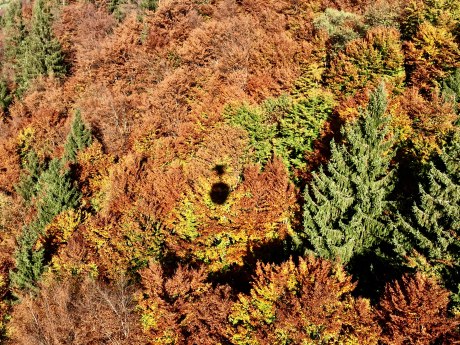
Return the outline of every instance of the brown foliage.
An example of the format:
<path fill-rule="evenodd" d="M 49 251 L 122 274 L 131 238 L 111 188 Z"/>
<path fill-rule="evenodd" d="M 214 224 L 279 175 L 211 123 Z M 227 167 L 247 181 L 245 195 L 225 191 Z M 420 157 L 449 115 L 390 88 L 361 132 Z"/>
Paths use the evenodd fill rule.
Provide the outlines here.
<path fill-rule="evenodd" d="M 360 299 L 354 300 L 350 293 L 355 288 L 350 279 L 339 265 L 334 265 L 327 261 L 312 257 L 305 259 L 300 258 L 298 265 L 291 260 L 278 266 L 269 264 L 265 265 L 258 264 L 251 291 L 249 295 L 240 295 L 239 300 L 232 309 L 230 320 L 234 326 L 232 341 L 236 344 L 284 344 L 288 343 L 299 344 L 308 340 L 312 343 L 337 344 L 353 343 L 360 344 L 377 344 L 380 331 L 374 320 L 373 314 L 368 301 Z"/>
<path fill-rule="evenodd" d="M 251 256 L 255 249 L 280 241 L 286 238 L 290 232 L 290 224 L 295 208 L 295 191 L 283 163 L 279 159 L 275 159 L 266 165 L 261 173 L 259 166 L 249 166 L 244 172 L 244 181 L 236 185 L 232 185 L 231 174 L 227 184 L 226 175 L 222 179 L 217 175 L 207 178 L 201 177 L 165 221 L 165 226 L 168 230 L 166 240 L 168 248 L 181 258 L 208 263 L 210 271 L 217 271 L 228 268 L 232 265 L 243 265 L 247 256 Z M 228 188 L 228 192 L 224 193 L 222 203 L 213 199 L 213 188 L 223 184 Z"/>
<path fill-rule="evenodd" d="M 141 272 L 143 288 L 138 307 L 142 314 L 142 322 L 144 329 L 150 340 L 149 344 L 187 344 L 210 345 L 227 343 L 228 332 L 226 323 L 231 304 L 230 297 L 230 289 L 226 286 L 212 287 L 210 283 L 206 283 L 206 277 L 204 269 L 192 270 L 180 266 L 170 278 L 166 277 L 160 265 L 152 262 L 149 267 Z"/>
<path fill-rule="evenodd" d="M 412 41 L 406 43 L 405 52 L 406 50 L 406 63 L 411 71 L 410 76 L 411 85 L 427 90 L 438 83 L 443 79 L 448 76 L 451 71 L 460 66 L 460 49 L 452 33 L 444 27 L 436 27 L 427 22 L 423 22 L 420 26 L 416 35 Z"/>
<path fill-rule="evenodd" d="M 440 337 L 450 332 L 455 332 L 455 328 L 460 324 L 460 320 L 458 317 L 454 319 L 448 316 L 447 306 L 449 301 L 449 292 L 437 284 L 437 282 L 418 273 L 414 276 L 404 275 L 400 281 L 396 281 L 387 285 L 383 296 L 380 302 L 377 310 L 377 314 L 383 329 L 382 340 L 387 344 L 401 345 L 406 344 L 422 345 L 431 344 Z"/>
<path fill-rule="evenodd" d="M 457 117 L 452 105 L 444 100 L 440 95 L 438 90 L 433 90 L 431 95 L 423 96 L 419 89 L 415 88 L 409 88 L 400 96 L 395 99 L 391 108 L 393 115 L 394 126 L 398 129 L 400 137 L 403 141 L 407 140 L 410 150 L 422 159 L 426 159 L 434 152 L 440 149 L 443 140 L 448 132 L 454 129 L 454 123 Z"/>
<path fill-rule="evenodd" d="M 82 279 L 74 278 L 63 281 L 53 281 L 48 284 L 42 285 L 38 297 L 24 296 L 20 304 L 15 307 L 10 325 L 11 340 L 13 344 L 33 345 L 38 344 L 60 345 L 97 344 L 145 344 L 138 322 L 138 315 L 134 312 L 133 291 L 123 279 L 111 286 L 105 285 L 88 278 Z"/>

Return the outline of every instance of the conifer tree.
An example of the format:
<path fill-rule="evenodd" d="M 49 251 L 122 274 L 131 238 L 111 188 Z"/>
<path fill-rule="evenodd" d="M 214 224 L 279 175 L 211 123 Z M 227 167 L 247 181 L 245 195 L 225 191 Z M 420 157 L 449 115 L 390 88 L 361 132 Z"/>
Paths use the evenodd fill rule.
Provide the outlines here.
<path fill-rule="evenodd" d="M 12 99 L 12 96 L 8 88 L 7 84 L 4 80 L 0 80 L 0 110 L 2 113 L 3 117 L 6 117 L 8 113 L 8 108 L 11 103 Z"/>
<path fill-rule="evenodd" d="M 91 135 L 91 131 L 87 128 L 81 117 L 80 111 L 78 110 L 75 115 L 71 128 L 71 130 L 67 138 L 65 145 L 65 151 L 64 158 L 68 161 L 75 163 L 78 151 L 82 150 L 91 145 L 92 139 Z"/>
<path fill-rule="evenodd" d="M 18 185 L 15 187 L 16 191 L 23 199 L 27 204 L 31 202 L 32 198 L 35 197 L 38 190 L 38 182 L 42 169 L 38 156 L 34 150 L 30 150 L 23 159 L 23 167 L 25 171 L 21 176 Z"/>
<path fill-rule="evenodd" d="M 16 270 L 11 272 L 10 276 L 13 286 L 20 289 L 32 289 L 35 283 L 41 275 L 44 269 L 46 263 L 44 258 L 45 254 L 45 248 L 37 249 L 37 241 L 43 233 L 46 227 L 53 219 L 56 216 L 66 209 L 77 208 L 80 196 L 77 189 L 73 186 L 69 171 L 63 171 L 62 161 L 58 159 L 55 159 L 50 162 L 47 170 L 42 173 L 38 181 L 38 187 L 36 207 L 37 209 L 37 216 L 36 220 L 24 228 L 22 233 L 18 241 L 18 246 L 15 254 L 16 266 Z"/>
<path fill-rule="evenodd" d="M 44 264 L 43 260 L 44 252 L 43 248 L 36 250 L 37 240 L 38 242 L 40 232 L 35 222 L 24 227 L 21 235 L 18 240 L 17 247 L 15 253 L 16 269 L 10 272 L 10 280 L 12 286 L 18 289 L 22 289 L 33 290 L 35 283 L 40 277 L 44 269 Z"/>
<path fill-rule="evenodd" d="M 363 254 L 388 236 L 388 231 L 383 220 L 383 213 L 389 206 L 388 197 L 393 188 L 394 175 L 390 168 L 390 161 L 393 155 L 391 149 L 393 142 L 389 136 L 389 118 L 385 114 L 387 102 L 384 87 L 380 86 L 371 96 L 366 112 L 353 124 L 347 125 L 343 131 L 345 144 L 331 143 L 332 154 L 331 159 L 326 168 L 314 173 L 312 182 L 305 192 L 304 221 L 304 237 L 312 246 L 315 253 L 320 256 L 331 259 L 339 258 L 346 264 L 355 254 Z"/>
<path fill-rule="evenodd" d="M 419 201 L 412 208 L 412 214 L 407 217 L 400 216 L 395 238 L 397 250 L 403 257 L 410 257 L 417 254 L 422 256 L 430 266 L 440 273 L 445 280 L 446 285 L 456 291 L 460 280 L 460 133 L 456 132 L 450 143 L 441 155 L 439 164 L 431 163 L 427 178 L 428 182 L 426 185 L 419 185 Z"/>
<path fill-rule="evenodd" d="M 44 228 L 53 218 L 66 209 L 77 207 L 80 197 L 78 191 L 73 184 L 68 170 L 63 171 L 62 162 L 58 159 L 53 159 L 50 163 L 48 169 L 41 176 L 39 180 L 39 188 L 37 206 L 37 220 L 40 228 Z"/>
<path fill-rule="evenodd" d="M 44 0 L 37 0 L 34 5 L 33 12 L 32 23 L 30 32 L 21 45 L 21 57 L 19 62 L 20 70 L 19 80 L 21 87 L 21 91 L 24 91 L 28 86 L 29 81 L 41 75 L 46 76 L 53 76 L 62 77 L 66 72 L 66 68 L 59 41 L 55 38 L 51 27 L 53 18 L 49 8 L 46 4 Z"/>
<path fill-rule="evenodd" d="M 4 18 L 5 36 L 5 41 L 4 45 L 6 59 L 14 62 L 19 54 L 20 48 L 21 45 L 26 36 L 25 27 L 22 14 L 22 3 L 18 0 L 10 2 Z"/>

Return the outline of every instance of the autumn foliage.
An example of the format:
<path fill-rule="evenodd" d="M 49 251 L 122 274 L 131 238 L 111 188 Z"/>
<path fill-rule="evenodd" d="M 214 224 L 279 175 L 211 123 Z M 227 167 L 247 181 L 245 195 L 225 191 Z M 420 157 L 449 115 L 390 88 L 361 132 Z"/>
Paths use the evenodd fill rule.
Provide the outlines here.
<path fill-rule="evenodd" d="M 415 223 L 411 211 L 419 201 L 420 186 L 429 186 L 433 166 L 444 172 L 443 162 L 458 162 L 449 147 L 456 147 L 460 108 L 460 4 L 452 0 L 131 0 L 89 1 L 7 0 L 0 5 L 0 343 L 13 344 L 456 344 L 459 340 L 460 289 L 457 254 L 447 259 L 428 251 L 455 253 L 460 244 L 458 209 L 437 196 L 436 220 L 448 213 L 451 226 L 437 227 L 441 237 Z M 449 193 L 460 194 L 456 165 L 449 167 Z M 337 244 L 346 244 L 346 255 L 338 255 Z"/>

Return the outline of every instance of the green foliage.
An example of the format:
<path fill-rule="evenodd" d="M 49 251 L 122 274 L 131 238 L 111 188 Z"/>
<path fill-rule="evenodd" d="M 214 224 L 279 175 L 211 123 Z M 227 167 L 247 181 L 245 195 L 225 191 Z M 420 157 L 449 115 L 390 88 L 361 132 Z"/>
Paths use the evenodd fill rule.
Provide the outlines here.
<path fill-rule="evenodd" d="M 25 27 L 22 14 L 22 1 L 17 0 L 10 2 L 10 3 L 4 17 L 4 25 L 5 39 L 4 43 L 5 55 L 6 59 L 14 62 L 19 54 L 21 45 L 26 36 Z"/>
<path fill-rule="evenodd" d="M 71 126 L 71 130 L 67 137 L 67 140 L 64 147 L 65 152 L 64 157 L 67 161 L 74 162 L 76 161 L 78 151 L 82 150 L 90 146 L 92 142 L 91 132 L 86 126 L 81 117 L 80 111 L 78 110 L 75 115 L 74 119 Z"/>
<path fill-rule="evenodd" d="M 23 167 L 24 171 L 21 175 L 18 183 L 15 188 L 17 193 L 22 197 L 26 204 L 29 204 L 36 195 L 38 191 L 38 182 L 40 175 L 42 171 L 42 167 L 38 157 L 34 150 L 30 150 L 23 159 Z"/>
<path fill-rule="evenodd" d="M 459 112 L 460 94 L 460 67 L 444 81 L 442 90 L 442 94 L 445 100 L 453 103 L 456 111 Z"/>
<path fill-rule="evenodd" d="M 141 8 L 145 10 L 155 11 L 158 7 L 159 0 L 141 0 L 140 5 Z"/>
<path fill-rule="evenodd" d="M 20 48 L 19 71 L 18 77 L 20 86 L 20 91 L 26 90 L 30 81 L 39 76 L 50 76 L 61 77 L 65 75 L 66 71 L 66 67 L 60 43 L 54 36 L 52 29 L 52 23 L 53 19 L 49 6 L 46 5 L 44 0 L 37 0 L 34 5 L 30 32 L 23 41 Z"/>
<path fill-rule="evenodd" d="M 44 252 L 43 248 L 36 250 L 36 246 L 41 232 L 36 223 L 33 223 L 24 227 L 21 235 L 18 240 L 17 247 L 15 254 L 16 269 L 10 272 L 10 276 L 11 286 L 18 289 L 35 290 L 35 284 L 39 279 L 44 269 L 44 265 L 43 260 Z"/>
<path fill-rule="evenodd" d="M 389 169 L 390 161 L 393 155 L 391 148 L 394 141 L 390 139 L 389 117 L 385 115 L 387 101 L 384 88 L 382 86 L 371 95 L 367 110 L 356 123 L 346 126 L 343 132 L 346 143 L 339 145 L 333 142 L 331 146 L 332 155 L 327 167 L 328 174 L 321 168 L 318 173 L 314 173 L 312 182 L 305 192 L 304 219 L 304 239 L 311 244 L 315 253 L 319 256 L 332 259 L 339 258 L 346 264 L 355 254 L 363 254 L 388 236 L 387 228 L 382 216 L 389 206 L 388 197 L 393 188 L 394 175 Z"/>
<path fill-rule="evenodd" d="M 0 111 L 2 111 L 4 115 L 8 112 L 8 108 L 12 101 L 12 96 L 5 81 L 1 79 L 0 84 Z"/>
<path fill-rule="evenodd" d="M 40 176 L 39 183 L 39 188 L 37 206 L 37 221 L 42 230 L 57 215 L 63 211 L 70 208 L 76 208 L 78 205 L 80 197 L 79 192 L 73 184 L 69 171 L 63 169 L 61 160 L 57 159 L 53 159 L 49 164 L 48 169 Z"/>
<path fill-rule="evenodd" d="M 14 287 L 20 289 L 32 289 L 34 285 L 38 280 L 43 272 L 45 263 L 45 248 L 38 248 L 38 241 L 41 235 L 43 235 L 45 228 L 54 218 L 64 210 L 77 207 L 80 197 L 78 191 L 73 185 L 68 171 L 63 171 L 62 162 L 56 158 L 49 163 L 48 169 L 41 174 L 36 184 L 37 191 L 36 192 L 37 202 L 36 200 L 37 215 L 36 220 L 24 227 L 23 231 L 18 241 L 18 245 L 15 253 L 16 269 L 9 274 Z M 32 155 L 30 159 L 30 169 L 38 169 Z M 32 179 L 29 184 L 30 189 L 29 193 L 35 193 Z"/>
<path fill-rule="evenodd" d="M 441 275 L 445 280 L 446 285 L 452 289 L 456 290 L 460 273 L 460 150 L 460 134 L 456 133 L 451 142 L 440 156 L 440 164 L 431 163 L 427 178 L 428 183 L 419 186 L 419 201 L 412 206 L 412 213 L 407 217 L 400 216 L 395 241 L 398 252 L 406 258 L 412 258 L 413 262 L 425 262 Z M 421 261 L 419 256 L 423 257 Z"/>
<path fill-rule="evenodd" d="M 365 28 L 362 19 L 359 15 L 352 13 L 329 8 L 325 10 L 326 11 L 314 20 L 314 25 L 317 30 L 322 30 L 328 33 L 330 40 L 332 50 L 331 55 L 335 55 L 339 51 L 343 49 L 348 42 L 357 38 L 358 38 L 364 34 Z"/>
<path fill-rule="evenodd" d="M 314 140 L 318 137 L 325 121 L 331 115 L 334 102 L 332 95 L 321 91 L 313 91 L 306 98 L 294 99 L 284 96 L 274 99 L 268 100 L 258 107 L 252 107 L 245 105 L 235 108 L 227 108 L 225 115 L 231 124 L 244 128 L 248 133 L 250 140 L 250 146 L 254 153 L 255 161 L 264 164 L 275 154 L 280 157 L 291 172 L 295 169 L 301 169 L 305 167 L 305 153 L 311 151 Z"/>

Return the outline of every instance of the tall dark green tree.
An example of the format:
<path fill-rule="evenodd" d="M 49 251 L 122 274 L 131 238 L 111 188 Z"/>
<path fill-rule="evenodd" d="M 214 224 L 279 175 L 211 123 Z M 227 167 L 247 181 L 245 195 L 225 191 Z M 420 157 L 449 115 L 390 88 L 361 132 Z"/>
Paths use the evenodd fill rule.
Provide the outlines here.
<path fill-rule="evenodd" d="M 25 26 L 22 14 L 22 2 L 19 0 L 14 0 L 9 3 L 8 8 L 4 16 L 4 29 L 5 37 L 4 42 L 5 58 L 10 62 L 15 62 L 19 54 L 21 45 L 26 36 Z"/>
<path fill-rule="evenodd" d="M 15 187 L 17 193 L 22 197 L 26 204 L 30 204 L 33 197 L 35 197 L 38 191 L 38 183 L 42 170 L 42 166 L 36 153 L 34 150 L 31 150 L 22 158 L 23 172 L 20 177 L 19 183 Z"/>
<path fill-rule="evenodd" d="M 40 228 L 43 228 L 53 220 L 53 218 L 66 209 L 77 207 L 80 199 L 80 195 L 71 178 L 70 171 L 63 168 L 62 160 L 54 159 L 49 164 L 48 169 L 40 176 L 39 183 L 38 199 L 36 204 L 37 212 L 37 221 Z"/>
<path fill-rule="evenodd" d="M 457 132 L 442 153 L 437 164 L 432 162 L 427 175 L 427 183 L 419 185 L 419 198 L 412 208 L 412 213 L 406 217 L 400 216 L 397 230 L 395 234 L 395 243 L 398 252 L 405 258 L 413 258 L 413 262 L 427 263 L 436 272 L 440 273 L 447 286 L 454 291 L 458 291 L 460 280 L 460 133 Z"/>
<path fill-rule="evenodd" d="M 35 221 L 24 227 L 23 231 L 18 241 L 18 245 L 15 255 L 16 269 L 10 273 L 10 276 L 13 286 L 20 289 L 32 289 L 36 282 L 40 277 L 46 264 L 45 259 L 45 248 L 37 248 L 37 244 L 47 225 L 52 221 L 55 216 L 68 209 L 77 207 L 79 202 L 80 196 L 78 191 L 74 185 L 69 171 L 64 169 L 62 161 L 58 159 L 54 159 L 49 164 L 48 169 L 41 174 L 38 181 L 36 201 L 37 216 Z"/>
<path fill-rule="evenodd" d="M 67 161 L 74 162 L 76 161 L 78 151 L 82 150 L 91 145 L 92 141 L 91 131 L 87 128 L 81 117 L 80 111 L 78 110 L 75 115 L 71 128 L 71 130 L 67 137 L 67 140 L 64 147 L 65 150 L 64 157 Z"/>
<path fill-rule="evenodd" d="M 66 67 L 60 43 L 54 36 L 52 29 L 53 18 L 49 7 L 44 0 L 37 0 L 34 5 L 31 27 L 30 31 L 26 38 L 22 41 L 19 62 L 19 77 L 20 91 L 27 89 L 29 82 L 40 75 L 62 77 L 66 72 Z"/>
<path fill-rule="evenodd" d="M 339 258 L 345 265 L 356 255 L 361 255 L 375 247 L 388 236 L 388 229 L 384 220 L 384 213 L 389 207 L 389 197 L 394 185 L 394 174 L 390 167 L 390 161 L 393 156 L 392 146 L 393 142 L 388 124 L 389 118 L 385 113 L 387 104 L 385 88 L 381 85 L 371 96 L 367 109 L 355 123 L 345 126 L 343 132 L 344 144 L 331 143 L 332 156 L 326 168 L 314 173 L 312 182 L 305 191 L 304 220 L 304 231 L 302 235 L 305 241 L 309 243 L 315 254 L 330 259 Z"/>

